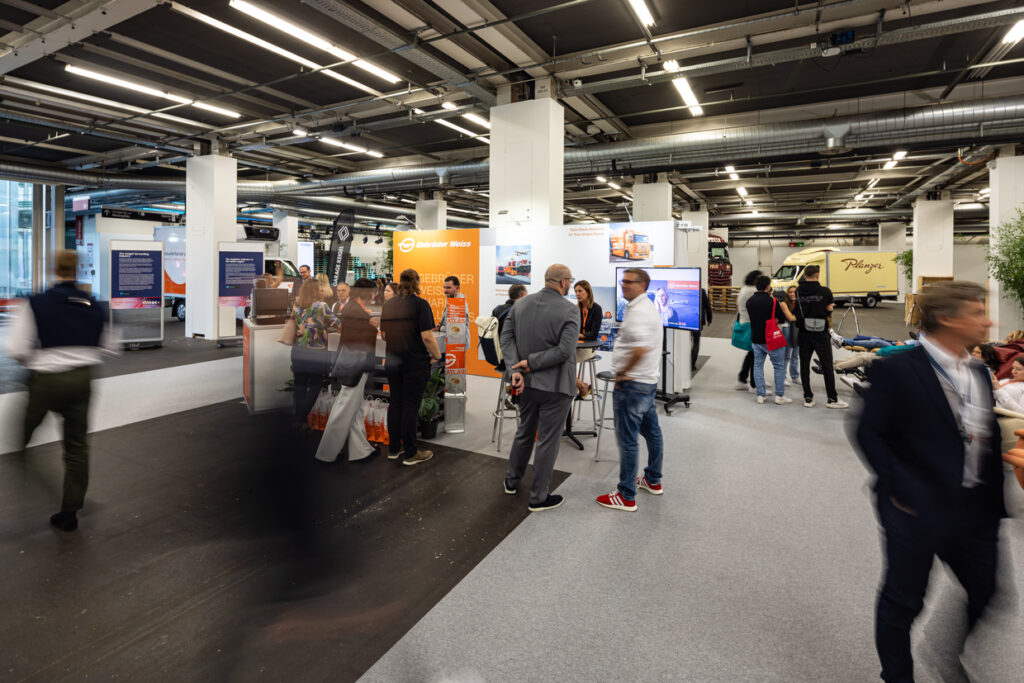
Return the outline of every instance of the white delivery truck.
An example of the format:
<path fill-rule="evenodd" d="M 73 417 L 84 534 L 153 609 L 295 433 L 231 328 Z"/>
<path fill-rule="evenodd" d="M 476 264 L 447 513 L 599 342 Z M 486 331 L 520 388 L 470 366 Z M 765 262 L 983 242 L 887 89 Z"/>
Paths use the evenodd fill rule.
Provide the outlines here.
<path fill-rule="evenodd" d="M 186 311 L 186 228 L 182 226 L 154 227 L 154 240 L 164 242 L 164 288 L 165 306 L 170 306 L 174 317 L 181 321 L 185 321 Z M 284 277 L 283 284 L 290 285 L 293 281 L 301 279 L 297 268 L 291 261 L 273 256 L 264 256 L 264 272 L 276 273 L 276 266 L 280 264 Z"/>
<path fill-rule="evenodd" d="M 861 251 L 855 252 L 845 252 L 835 247 L 818 247 L 806 249 L 790 255 L 776 272 L 772 281 L 773 290 L 784 293 L 790 286 L 798 284 L 808 266 L 815 265 L 820 267 L 820 283 L 831 290 L 837 302 L 859 300 L 868 308 L 874 308 L 881 300 L 896 300 L 898 296 L 898 268 L 895 260 L 896 252 Z"/>

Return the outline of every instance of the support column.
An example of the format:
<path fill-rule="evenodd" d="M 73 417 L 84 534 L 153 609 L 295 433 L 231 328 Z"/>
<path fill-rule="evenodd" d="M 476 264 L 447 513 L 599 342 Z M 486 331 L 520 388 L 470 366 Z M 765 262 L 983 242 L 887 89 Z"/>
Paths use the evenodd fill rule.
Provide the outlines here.
<path fill-rule="evenodd" d="M 633 184 L 633 218 L 636 222 L 653 221 L 665 221 L 672 220 L 672 199 L 673 189 L 671 183 L 659 181 L 654 183 Z"/>
<path fill-rule="evenodd" d="M 45 217 L 44 186 L 40 184 L 33 184 L 32 189 L 32 221 L 31 244 L 32 255 L 31 268 L 32 286 L 33 292 L 40 292 L 44 290 L 51 279 L 51 274 L 47 271 L 45 229 Z"/>
<path fill-rule="evenodd" d="M 954 202 L 950 200 L 919 200 L 914 204 L 913 249 L 914 254 L 912 291 L 917 292 L 919 288 L 919 278 L 923 276 L 953 276 L 953 246 Z"/>
<path fill-rule="evenodd" d="M 491 133 L 490 168 L 490 226 L 557 226 L 563 224 L 564 172 L 564 110 L 555 100 L 545 97 L 540 99 L 516 102 L 495 107 L 490 110 Z"/>
<path fill-rule="evenodd" d="M 676 247 L 674 265 L 696 267 L 701 268 L 701 286 L 706 289 L 708 285 L 708 244 L 709 216 L 706 210 L 686 211 L 681 213 L 675 236 Z M 677 361 L 674 366 L 673 384 L 678 390 L 689 390 L 692 385 L 690 362 L 692 343 L 692 334 L 676 332 L 672 355 Z"/>
<path fill-rule="evenodd" d="M 279 256 L 290 261 L 298 266 L 298 229 L 298 219 L 295 213 L 286 210 L 274 209 L 272 215 L 273 227 L 279 231 Z M 312 268 L 312 264 L 308 264 Z"/>
<path fill-rule="evenodd" d="M 186 319 L 186 337 L 201 336 L 215 341 L 218 337 L 219 321 L 218 291 L 219 287 L 218 246 L 220 242 L 234 242 L 237 204 L 237 161 L 233 158 L 217 155 L 189 158 L 186 167 L 186 213 L 188 217 L 186 234 L 187 292 Z"/>
<path fill-rule="evenodd" d="M 415 206 L 416 214 L 415 225 L 417 229 L 424 230 L 442 230 L 447 229 L 447 204 L 441 192 L 435 192 L 432 199 L 418 199 Z"/>
<path fill-rule="evenodd" d="M 1011 156 L 1011 151 L 1005 156 L 1001 156 L 989 164 L 990 174 L 990 249 L 998 251 L 999 239 L 999 225 L 1016 217 L 1016 212 L 1024 208 L 1024 156 Z M 1005 296 L 1002 286 L 995 280 L 990 278 L 988 283 L 989 293 L 989 314 L 995 324 L 990 333 L 990 339 L 1004 339 L 1009 332 L 1024 328 L 1024 320 L 1020 307 L 1011 299 Z"/>
<path fill-rule="evenodd" d="M 887 222 L 878 224 L 879 234 L 879 252 L 901 252 L 907 250 L 906 224 L 901 222 Z M 907 283 L 911 274 L 905 273 L 901 266 L 898 273 L 898 301 L 903 302 L 907 289 Z"/>

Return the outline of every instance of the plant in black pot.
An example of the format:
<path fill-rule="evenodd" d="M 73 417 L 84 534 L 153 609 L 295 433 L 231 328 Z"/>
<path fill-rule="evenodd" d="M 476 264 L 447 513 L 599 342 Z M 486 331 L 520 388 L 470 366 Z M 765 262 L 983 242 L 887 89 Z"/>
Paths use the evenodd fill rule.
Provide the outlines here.
<path fill-rule="evenodd" d="M 420 434 L 427 439 L 436 437 L 443 403 L 443 396 L 445 384 L 444 369 L 434 369 L 431 373 L 425 388 L 418 413 Z"/>

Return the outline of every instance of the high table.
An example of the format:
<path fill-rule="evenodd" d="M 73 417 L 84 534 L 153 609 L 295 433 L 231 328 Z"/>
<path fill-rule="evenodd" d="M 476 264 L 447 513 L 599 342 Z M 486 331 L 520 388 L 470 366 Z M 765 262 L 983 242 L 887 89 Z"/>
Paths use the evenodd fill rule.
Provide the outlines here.
<path fill-rule="evenodd" d="M 584 450 L 584 445 L 575 437 L 584 435 L 593 436 L 597 436 L 596 427 L 591 430 L 573 431 L 573 407 L 571 404 L 566 422 L 566 427 L 562 436 L 567 438 L 575 444 L 579 450 Z M 592 341 L 582 341 L 577 344 L 577 349 L 595 349 L 600 347 L 604 342 L 597 340 Z M 596 387 L 591 387 L 591 395 L 593 398 Z M 581 400 L 577 395 L 573 401 Z M 590 400 L 596 400 L 595 397 Z"/>

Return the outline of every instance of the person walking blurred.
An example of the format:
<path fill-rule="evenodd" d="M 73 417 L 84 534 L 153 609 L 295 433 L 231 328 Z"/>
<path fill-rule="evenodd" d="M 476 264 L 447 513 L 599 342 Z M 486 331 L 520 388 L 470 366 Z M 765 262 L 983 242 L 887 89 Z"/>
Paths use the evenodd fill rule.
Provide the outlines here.
<path fill-rule="evenodd" d="M 747 300 L 756 293 L 755 280 L 764 273 L 756 269 L 748 273 L 744 279 L 744 283 L 737 295 L 738 323 L 749 325 L 750 321 L 746 305 Z M 752 370 L 754 361 L 753 350 L 747 352 L 744 357 L 738 377 L 737 390 L 749 389 L 752 394 L 756 392 Z"/>
<path fill-rule="evenodd" d="M 60 251 L 55 256 L 56 283 L 42 294 L 33 295 L 16 313 L 7 338 L 7 354 L 28 369 L 28 399 L 22 427 L 21 452 L 22 458 L 35 430 L 49 412 L 56 412 L 63 417 L 63 457 L 65 473 L 60 511 L 50 517 L 50 524 L 64 532 L 74 531 L 78 526 L 77 511 L 83 507 L 89 479 L 88 417 L 93 369 L 107 357 L 117 353 L 117 346 L 110 333 L 106 307 L 76 285 L 77 255 L 72 251 Z"/>
<path fill-rule="evenodd" d="M 384 302 L 381 319 L 381 332 L 386 344 L 385 370 L 390 388 L 390 394 L 387 419 L 390 442 L 389 459 L 403 458 L 403 465 L 416 465 L 433 457 L 433 451 L 418 448 L 417 435 L 419 409 L 430 374 L 430 362 L 441 358 L 441 352 L 433 333 L 434 319 L 430 306 L 420 295 L 420 277 L 416 270 L 406 269 L 400 274 L 399 295 Z"/>
<path fill-rule="evenodd" d="M 304 424 L 315 403 L 323 386 L 323 382 L 329 368 L 330 358 L 328 350 L 328 332 L 338 327 L 338 320 L 322 299 L 321 286 L 314 280 L 307 280 L 300 290 L 294 306 L 293 315 L 297 326 L 296 337 L 291 353 L 291 360 L 294 378 L 294 417 L 297 424 Z"/>

